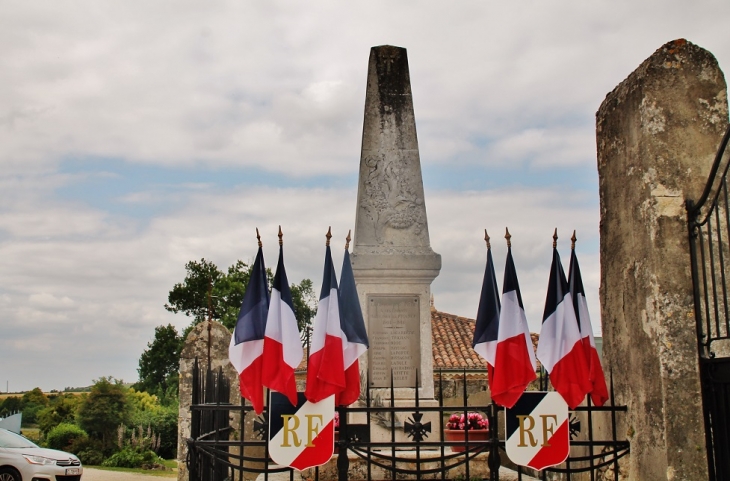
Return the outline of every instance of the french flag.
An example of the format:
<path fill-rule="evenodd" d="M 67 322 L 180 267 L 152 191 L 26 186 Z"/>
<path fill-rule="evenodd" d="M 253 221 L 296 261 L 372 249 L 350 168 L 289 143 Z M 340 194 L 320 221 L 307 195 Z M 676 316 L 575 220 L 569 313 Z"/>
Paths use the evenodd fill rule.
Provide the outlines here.
<path fill-rule="evenodd" d="M 592 385 L 590 392 L 591 399 L 594 405 L 601 406 L 607 401 L 609 396 L 604 374 L 594 338 L 579 266 L 573 243 L 569 268 L 568 283 L 573 302 L 574 309 L 580 329 L 584 351 L 587 359 L 589 374 L 589 379 Z"/>
<path fill-rule="evenodd" d="M 518 281 L 511 251 L 510 236 L 507 231 L 508 251 L 504 277 L 501 309 L 499 317 L 498 336 L 493 373 L 493 380 L 490 386 L 492 398 L 497 404 L 509 408 L 513 407 L 531 381 L 536 380 L 536 361 L 522 300 Z"/>
<path fill-rule="evenodd" d="M 340 322 L 342 334 L 343 358 L 345 373 L 345 388 L 335 400 L 337 405 L 349 405 L 355 402 L 360 396 L 360 380 L 359 357 L 367 351 L 369 343 L 363 315 L 357 291 L 348 249 L 349 243 L 349 233 L 348 235 L 348 245 L 346 246 L 341 273 L 341 281 L 339 293 L 339 304 Z"/>
<path fill-rule="evenodd" d="M 323 280 L 317 313 L 315 317 L 307 369 L 307 382 L 305 393 L 306 398 L 312 403 L 316 403 L 330 396 L 340 393 L 345 387 L 345 375 L 342 338 L 338 294 L 338 286 L 329 244 L 330 232 L 328 236 L 325 257 Z"/>
<path fill-rule="evenodd" d="M 572 409 L 579 405 L 591 388 L 585 354 L 572 299 L 557 250 L 555 241 L 553 248 L 553 255 L 543 320 L 537 352 L 537 356 L 549 374 L 552 385 L 563 397 L 568 405 Z M 557 234 L 553 237 L 557 239 Z"/>
<path fill-rule="evenodd" d="M 263 395 L 262 374 L 264 341 L 269 305 L 269 294 L 261 244 L 259 240 L 259 247 L 244 296 L 242 304 L 229 346 L 229 360 L 239 374 L 239 383 L 241 395 L 251 402 L 257 414 L 261 414 L 263 407 Z"/>
<path fill-rule="evenodd" d="M 484 275 L 473 340 L 473 349 L 483 358 L 487 361 L 487 367 L 490 387 L 494 381 L 494 367 L 496 363 L 496 352 L 498 341 L 500 311 L 501 307 L 493 260 L 488 236 L 485 229 L 485 239 L 487 243 L 487 261 Z"/>
<path fill-rule="evenodd" d="M 280 248 L 277 268 L 273 283 L 265 331 L 263 354 L 263 368 L 262 379 L 263 385 L 286 396 L 293 406 L 297 406 L 297 391 L 294 372 L 302 359 L 303 353 L 298 327 L 294 312 L 292 297 L 284 266 L 283 255 L 283 247 L 280 239 Z M 281 230 L 279 234 L 281 240 Z"/>

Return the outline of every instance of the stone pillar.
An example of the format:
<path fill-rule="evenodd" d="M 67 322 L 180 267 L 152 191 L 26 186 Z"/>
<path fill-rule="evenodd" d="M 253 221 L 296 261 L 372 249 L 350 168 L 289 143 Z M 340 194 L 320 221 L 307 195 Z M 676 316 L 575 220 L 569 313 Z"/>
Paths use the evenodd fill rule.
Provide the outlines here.
<path fill-rule="evenodd" d="M 179 383 L 178 451 L 177 456 L 179 465 L 178 476 L 178 481 L 187 481 L 188 477 L 186 464 L 187 448 L 186 440 L 190 435 L 190 408 L 192 397 L 192 373 L 194 361 L 198 359 L 201 372 L 205 372 L 208 364 L 208 349 L 210 345 L 210 365 L 215 371 L 222 366 L 225 375 L 231 383 L 229 403 L 240 406 L 240 397 L 237 373 L 229 361 L 228 349 L 232 333 L 220 323 L 205 321 L 195 326 L 186 337 L 180 360 Z M 238 429 L 238 413 L 232 413 L 232 426 Z M 251 428 L 246 428 L 249 433 Z"/>
<path fill-rule="evenodd" d="M 394 373 L 395 398 L 413 399 L 417 372 L 421 397 L 434 398 L 430 309 L 430 284 L 440 271 L 441 259 L 430 247 L 428 228 L 406 49 L 392 46 L 381 46 L 370 49 L 359 178 L 355 236 L 352 258 L 353 270 L 368 330 L 370 343 L 367 361 L 362 363 L 364 369 L 370 369 L 371 388 L 384 388 L 390 386 L 390 371 Z M 383 390 L 383 397 L 390 397 L 389 390 Z"/>
<path fill-rule="evenodd" d="M 686 216 L 684 206 L 685 199 L 697 199 L 705 185 L 715 153 L 728 122 L 726 85 L 723 74 L 712 54 L 682 39 L 668 43 L 658 50 L 607 96 L 596 115 L 601 220 L 600 225 L 601 297 L 605 371 L 613 373 L 616 403 L 628 405 L 626 432 L 631 442 L 629 480 L 707 480 L 707 465 L 699 377 Z"/>

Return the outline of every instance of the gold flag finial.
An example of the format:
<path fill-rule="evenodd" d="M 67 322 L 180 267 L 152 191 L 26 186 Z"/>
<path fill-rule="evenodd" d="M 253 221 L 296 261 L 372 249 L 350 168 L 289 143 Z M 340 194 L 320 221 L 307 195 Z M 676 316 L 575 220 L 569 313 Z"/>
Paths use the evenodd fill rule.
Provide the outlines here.
<path fill-rule="evenodd" d="M 506 233 L 505 238 L 507 241 L 507 245 L 509 249 L 511 246 L 511 235 L 509 232 L 508 228 L 506 228 Z"/>
<path fill-rule="evenodd" d="M 557 246 L 558 235 L 557 234 L 557 229 L 556 227 L 554 232 L 553 239 L 553 248 L 555 249 Z"/>
<path fill-rule="evenodd" d="M 576 234 L 576 232 L 575 229 L 571 238 L 571 249 L 574 250 L 577 239 Z"/>
<path fill-rule="evenodd" d="M 331 226 L 330 226 L 326 235 L 326 246 L 329 247 L 330 245 L 330 240 L 332 236 L 331 231 Z"/>
<path fill-rule="evenodd" d="M 256 228 L 256 235 L 258 242 L 258 247 L 262 247 L 262 243 L 258 228 Z"/>
<path fill-rule="evenodd" d="M 346 241 L 345 250 L 347 250 L 349 249 L 349 245 L 351 240 L 351 230 L 348 230 L 348 234 L 346 238 Z"/>
<path fill-rule="evenodd" d="M 279 240 L 279 245 L 282 246 L 283 246 L 283 235 L 282 230 L 280 224 L 279 226 L 279 230 L 278 234 Z"/>
<path fill-rule="evenodd" d="M 485 229 L 485 235 L 484 239 L 486 243 L 487 247 L 487 249 L 489 249 L 491 248 L 490 241 L 490 237 L 488 236 L 487 229 Z"/>

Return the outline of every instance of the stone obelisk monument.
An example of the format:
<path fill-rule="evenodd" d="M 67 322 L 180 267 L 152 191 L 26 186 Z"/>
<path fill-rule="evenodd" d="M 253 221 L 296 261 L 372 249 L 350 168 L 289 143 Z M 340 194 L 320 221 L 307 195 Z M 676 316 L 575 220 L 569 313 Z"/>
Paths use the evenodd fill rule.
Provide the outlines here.
<path fill-rule="evenodd" d="M 390 388 L 392 380 L 396 399 L 413 399 L 416 381 L 420 387 L 419 397 L 434 398 L 430 306 L 430 285 L 441 269 L 441 257 L 430 248 L 428 227 L 406 49 L 392 46 L 380 46 L 370 49 L 360 166 L 354 247 L 351 259 L 361 303 L 366 319 L 370 344 L 366 363 L 370 379 L 370 388 Z M 390 397 L 389 390 L 384 390 L 383 397 Z"/>

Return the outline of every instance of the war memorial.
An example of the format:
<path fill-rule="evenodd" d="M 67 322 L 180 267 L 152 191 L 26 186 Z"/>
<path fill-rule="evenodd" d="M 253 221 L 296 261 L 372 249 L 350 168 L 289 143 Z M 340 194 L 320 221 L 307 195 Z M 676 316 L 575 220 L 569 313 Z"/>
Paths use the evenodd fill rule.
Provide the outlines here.
<path fill-rule="evenodd" d="M 462 404 L 445 406 L 442 373 L 433 367 L 431 284 L 441 270 L 441 257 L 431 249 L 406 49 L 389 46 L 373 47 L 370 51 L 351 265 L 369 339 L 368 353 L 360 357 L 361 393 L 358 402 L 337 408 L 339 423 L 334 454 L 327 463 L 301 471 L 272 463 L 267 413 L 258 416 L 239 393 L 238 374 L 227 358 L 231 333 L 217 322 L 200 323 L 188 336 L 180 360 L 179 480 L 270 479 L 430 479 L 713 480 L 730 479 L 730 347 L 730 305 L 727 301 L 730 222 L 726 176 L 730 164 L 727 93 L 724 76 L 712 54 L 685 40 L 676 40 L 663 45 L 605 97 L 595 116 L 600 198 L 601 315 L 603 335 L 603 366 L 611 397 L 601 408 L 587 400 L 570 412 L 569 458 L 560 464 L 540 471 L 516 465 L 505 450 L 506 428 L 505 410 L 484 396 L 469 395 L 464 371 Z M 480 412 L 490 424 L 483 441 L 471 430 L 462 441 L 448 441 L 444 433 L 445 417 L 454 412 Z M 303 391 L 304 372 L 297 371 L 299 390 Z M 551 388 L 543 375 L 537 388 Z"/>

